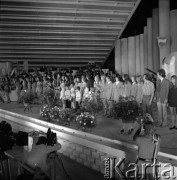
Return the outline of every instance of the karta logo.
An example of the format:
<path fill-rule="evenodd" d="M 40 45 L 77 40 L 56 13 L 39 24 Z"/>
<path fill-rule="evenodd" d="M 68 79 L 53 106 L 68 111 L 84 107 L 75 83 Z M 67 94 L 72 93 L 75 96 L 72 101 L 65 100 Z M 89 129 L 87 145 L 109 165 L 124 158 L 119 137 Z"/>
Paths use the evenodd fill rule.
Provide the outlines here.
<path fill-rule="evenodd" d="M 168 180 L 176 179 L 176 177 L 174 175 L 174 167 L 169 163 L 164 164 L 158 163 L 156 161 L 153 163 L 144 162 L 146 163 L 141 163 L 135 164 L 137 163 L 132 163 L 128 164 L 128 166 L 124 172 L 123 169 L 120 167 L 124 166 L 125 158 L 119 158 L 116 164 L 116 158 L 105 158 L 104 161 L 105 171 L 104 178 L 109 179 L 115 180 L 118 179 L 128 179 L 134 180 L 141 179 L 145 179 L 149 176 L 151 176 L 151 178 L 160 179 L 170 179 Z M 149 168 L 151 173 L 149 175 Z M 119 178 L 116 178 L 118 174 Z"/>

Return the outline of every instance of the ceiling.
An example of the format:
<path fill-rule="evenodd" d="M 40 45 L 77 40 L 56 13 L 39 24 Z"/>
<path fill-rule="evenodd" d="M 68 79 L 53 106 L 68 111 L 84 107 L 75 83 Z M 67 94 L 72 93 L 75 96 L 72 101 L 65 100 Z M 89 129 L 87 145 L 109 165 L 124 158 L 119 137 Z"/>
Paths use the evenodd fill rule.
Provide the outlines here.
<path fill-rule="evenodd" d="M 140 1 L 141 0 L 1 0 L 0 15 L 0 61 L 24 62 L 23 61 L 28 59 L 29 66 L 34 67 L 41 66 L 41 64 L 46 64 L 50 66 L 56 65 L 65 66 L 79 66 L 89 62 L 104 62 L 108 57 L 114 47 L 115 40 L 120 37 L 131 17 L 135 11 Z"/>

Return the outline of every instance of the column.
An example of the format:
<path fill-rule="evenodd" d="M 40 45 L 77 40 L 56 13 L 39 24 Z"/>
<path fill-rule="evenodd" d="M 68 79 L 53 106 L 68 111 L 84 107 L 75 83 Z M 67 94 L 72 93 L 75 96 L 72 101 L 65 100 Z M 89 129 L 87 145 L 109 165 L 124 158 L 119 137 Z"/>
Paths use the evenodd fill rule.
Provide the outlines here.
<path fill-rule="evenodd" d="M 148 69 L 148 58 L 147 57 L 148 52 L 147 48 L 148 50 L 147 41 L 147 27 L 144 27 L 144 71 L 147 67 Z M 145 70 L 145 72 L 146 72 L 146 71 Z"/>
<path fill-rule="evenodd" d="M 121 53 L 121 43 L 120 39 L 117 39 L 115 45 L 115 69 L 120 75 L 122 72 L 122 68 Z"/>
<path fill-rule="evenodd" d="M 144 48 L 145 50 L 144 45 L 144 34 L 140 34 L 140 62 L 141 60 L 140 65 L 140 73 L 142 76 L 145 72 L 145 68 L 144 55 Z"/>
<path fill-rule="evenodd" d="M 129 76 L 137 75 L 136 74 L 136 46 L 135 48 L 136 44 L 135 37 L 128 37 L 128 62 L 129 68 L 128 73 L 129 71 Z"/>
<path fill-rule="evenodd" d="M 123 38 L 122 40 L 121 38 L 121 54 L 122 68 L 122 74 L 128 74 L 129 73 L 128 70 L 129 65 L 128 64 L 128 49 L 127 42 L 127 38 Z"/>
<path fill-rule="evenodd" d="M 170 31 L 171 36 L 170 40 L 171 38 L 171 52 L 177 51 L 177 9 L 174 10 L 173 9 L 170 13 L 170 29 L 171 33 Z"/>
<path fill-rule="evenodd" d="M 148 68 L 151 70 L 153 70 L 153 66 L 152 53 L 152 18 L 148 18 L 147 21 L 147 39 L 148 53 L 147 51 L 148 55 L 147 53 Z"/>
<path fill-rule="evenodd" d="M 162 67 L 162 60 L 168 56 L 170 52 L 170 0 L 159 0 L 159 36 L 163 38 L 167 38 L 167 43 L 164 45 L 160 47 L 160 67 Z"/>
<path fill-rule="evenodd" d="M 24 61 L 24 68 L 25 72 L 28 72 L 28 61 Z"/>
<path fill-rule="evenodd" d="M 135 37 L 136 39 L 136 47 L 135 45 L 136 49 L 136 75 L 140 75 L 141 73 L 141 67 L 140 52 L 140 35 L 139 35 Z"/>
<path fill-rule="evenodd" d="M 158 42 L 157 43 L 157 38 L 159 35 L 159 25 L 158 27 L 159 21 L 159 10 L 160 9 L 156 8 L 152 10 L 152 38 L 153 50 L 152 54 L 153 56 L 152 60 L 153 58 L 153 63 L 154 71 L 156 72 L 160 67 L 159 51 Z"/>

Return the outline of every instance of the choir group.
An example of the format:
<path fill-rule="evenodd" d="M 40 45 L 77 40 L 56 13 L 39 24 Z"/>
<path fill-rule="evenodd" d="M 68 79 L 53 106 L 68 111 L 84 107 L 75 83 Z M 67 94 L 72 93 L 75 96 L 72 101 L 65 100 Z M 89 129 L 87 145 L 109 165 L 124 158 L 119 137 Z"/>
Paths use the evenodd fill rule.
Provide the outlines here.
<path fill-rule="evenodd" d="M 1 84 L 1 88 L 6 92 L 8 103 L 10 102 L 9 94 L 11 87 L 15 88 L 18 98 L 20 98 L 21 91 L 25 91 L 35 93 L 38 98 L 42 97 L 41 96 L 47 89 L 52 88 L 56 91 L 58 96 L 61 100 L 64 108 L 68 108 L 78 109 L 82 105 L 84 101 L 92 100 L 98 97 L 102 100 L 104 115 L 108 117 L 108 118 L 112 116 L 112 109 L 113 103 L 118 102 L 120 97 L 130 97 L 137 101 L 140 107 L 142 107 L 144 113 L 149 112 L 152 116 L 152 104 L 153 100 L 156 96 L 160 90 L 156 85 L 153 75 L 148 73 L 141 76 L 134 76 L 130 77 L 126 74 L 122 75 L 122 76 L 117 73 L 106 73 L 92 69 L 87 71 L 82 72 L 78 72 L 74 75 L 71 73 L 62 72 L 57 72 L 53 73 L 49 71 L 45 73 L 41 74 L 39 71 L 32 74 L 30 73 L 24 75 L 18 76 L 6 76 L 4 80 Z M 173 76 L 171 85 L 169 88 L 168 96 L 170 100 L 174 101 L 176 94 L 176 76 Z M 173 119 L 176 123 L 176 110 L 173 109 L 177 106 L 175 102 L 173 102 L 173 108 L 171 111 Z M 177 125 L 177 124 L 173 123 L 173 127 Z M 170 88 L 174 91 L 171 93 Z M 168 97 L 167 99 L 166 105 L 168 102 Z"/>

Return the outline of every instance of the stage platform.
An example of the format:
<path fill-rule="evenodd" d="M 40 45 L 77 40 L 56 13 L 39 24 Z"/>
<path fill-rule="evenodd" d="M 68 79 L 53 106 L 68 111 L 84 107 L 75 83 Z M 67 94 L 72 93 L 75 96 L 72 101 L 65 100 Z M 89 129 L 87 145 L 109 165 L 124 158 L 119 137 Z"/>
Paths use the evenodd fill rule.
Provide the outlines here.
<path fill-rule="evenodd" d="M 92 128 L 92 131 L 89 133 L 100 136 L 108 138 L 112 140 L 118 140 L 129 143 L 134 144 L 133 139 L 133 135 L 135 131 L 138 127 L 138 124 L 136 123 L 133 125 L 135 130 L 134 131 L 131 135 L 125 134 L 120 134 L 120 131 L 122 127 L 122 123 L 118 120 L 113 118 L 108 118 L 104 117 L 100 114 L 98 115 L 97 116 L 97 126 Z M 157 127 L 157 133 L 161 135 L 162 139 L 160 151 L 168 154 L 177 155 L 177 143 L 176 145 L 177 139 L 177 130 L 169 130 L 170 122 L 171 124 L 170 117 L 168 117 L 168 126 L 166 127 L 161 128 Z M 2 109 L 20 114 L 26 116 L 35 118 L 39 119 L 40 115 L 39 116 L 40 105 L 33 105 L 32 108 L 32 112 L 26 112 L 24 113 L 23 109 L 24 109 L 22 104 L 19 104 L 15 102 L 11 102 L 10 104 L 0 104 L 0 109 Z M 157 117 L 156 107 L 154 103 L 153 108 L 154 110 L 155 122 Z M 73 122 L 72 121 L 70 128 L 76 129 L 75 123 Z"/>

